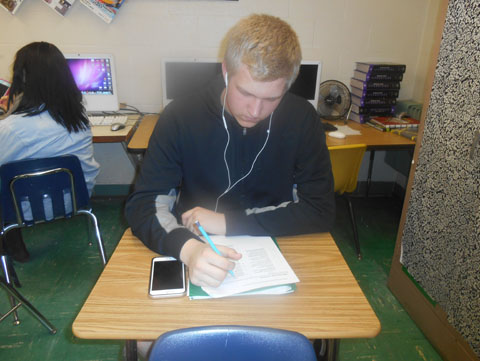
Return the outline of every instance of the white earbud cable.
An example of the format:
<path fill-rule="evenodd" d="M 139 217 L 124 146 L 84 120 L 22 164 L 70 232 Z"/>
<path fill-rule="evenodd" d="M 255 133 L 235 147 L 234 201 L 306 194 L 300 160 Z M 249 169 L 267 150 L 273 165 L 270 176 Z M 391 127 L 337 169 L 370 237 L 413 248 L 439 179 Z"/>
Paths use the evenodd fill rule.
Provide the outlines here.
<path fill-rule="evenodd" d="M 225 110 L 226 98 L 228 90 L 228 80 L 226 80 L 226 86 L 223 104 L 222 113 L 222 117 L 225 129 L 227 133 L 227 141 L 226 146 L 224 150 L 224 161 L 226 166 L 228 179 L 228 186 L 224 192 L 217 198 L 215 208 L 215 212 L 217 212 L 218 204 L 220 199 L 232 189 L 241 181 L 247 177 L 253 170 L 253 168 L 258 158 L 266 146 L 269 138 L 273 113 L 271 113 L 269 121 L 269 126 L 267 132 L 267 136 L 265 141 L 262 147 L 254 159 L 254 160 L 249 171 L 232 185 L 231 184 L 230 172 L 228 164 L 226 157 L 226 154 L 230 140 L 230 136 L 226 122 L 224 114 Z"/>

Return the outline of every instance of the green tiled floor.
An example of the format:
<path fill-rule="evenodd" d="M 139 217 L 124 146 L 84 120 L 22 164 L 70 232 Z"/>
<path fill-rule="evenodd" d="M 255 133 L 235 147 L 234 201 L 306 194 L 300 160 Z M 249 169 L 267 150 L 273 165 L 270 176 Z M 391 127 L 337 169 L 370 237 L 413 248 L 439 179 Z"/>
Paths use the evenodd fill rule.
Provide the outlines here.
<path fill-rule="evenodd" d="M 339 360 L 344 361 L 362 360 L 431 361 L 443 360 L 431 345 L 387 287 L 387 280 L 396 239 L 402 204 L 399 200 L 392 198 L 352 198 L 356 216 L 363 259 L 358 260 L 354 251 L 352 233 L 346 204 L 340 197 L 337 201 L 337 219 L 332 234 L 354 275 L 381 322 L 382 329 L 380 334 L 374 339 L 342 340 L 340 344 Z"/>
<path fill-rule="evenodd" d="M 16 269 L 23 286 L 21 291 L 58 329 L 58 333 L 52 337 L 26 310 L 20 310 L 22 324 L 14 327 L 9 319 L 0 324 L 0 360 L 57 360 L 122 360 L 123 342 L 82 340 L 73 336 L 71 328 L 74 319 L 102 270 L 101 260 L 96 245 L 88 246 L 85 239 L 86 233 L 85 220 L 80 217 L 73 220 L 38 226 L 35 230 L 28 230 L 23 234 L 32 257 L 29 263 L 16 265 Z M 384 199 L 376 198 L 366 199 L 354 199 L 363 257 L 359 262 L 353 251 L 351 231 L 346 205 L 339 198 L 337 209 L 337 220 L 332 233 L 360 285 L 381 321 L 382 329 L 380 335 L 373 339 L 341 340 L 339 358 L 343 361 L 359 360 L 434 361 L 442 360 L 390 292 L 386 285 L 401 209 L 401 203 L 392 198 Z M 92 203 L 100 224 L 106 248 L 107 254 L 111 254 L 127 225 L 122 217 L 123 199 L 94 199 Z M 0 291 L 0 312 L 7 310 L 8 302 L 4 291 Z"/>

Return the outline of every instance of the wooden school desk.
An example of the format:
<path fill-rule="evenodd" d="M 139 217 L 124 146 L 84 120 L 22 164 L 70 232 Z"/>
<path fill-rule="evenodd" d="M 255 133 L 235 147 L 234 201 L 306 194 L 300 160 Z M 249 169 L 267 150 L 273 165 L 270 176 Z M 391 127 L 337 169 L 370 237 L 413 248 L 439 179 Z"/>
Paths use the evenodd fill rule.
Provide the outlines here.
<path fill-rule="evenodd" d="M 349 135 L 342 139 L 326 136 L 327 146 L 331 146 L 355 144 L 367 144 L 367 149 L 370 153 L 368 164 L 366 195 L 368 197 L 371 184 L 375 154 L 376 150 L 394 150 L 405 149 L 410 150 L 412 158 L 413 156 L 413 152 L 416 142 L 400 135 L 389 132 L 382 132 L 366 124 L 360 124 L 353 121 L 347 121 L 347 125 L 354 130 L 360 131 L 361 135 Z M 341 126 L 345 125 L 345 120 L 339 121 L 330 121 L 328 122 L 336 126 Z"/>
<path fill-rule="evenodd" d="M 120 142 L 125 144 L 129 142 L 136 129 L 142 120 L 143 118 L 141 114 L 127 114 L 128 118 L 126 124 L 125 122 L 126 127 L 122 129 L 116 131 L 112 131 L 109 125 L 94 125 L 91 127 L 93 139 L 93 143 L 113 143 Z"/>
<path fill-rule="evenodd" d="M 349 135 L 342 139 L 334 138 L 327 136 L 327 146 L 331 146 L 355 144 L 367 144 L 367 150 L 378 150 L 407 149 L 412 149 L 416 143 L 408 138 L 389 132 L 382 132 L 366 124 L 360 124 L 349 120 L 346 125 L 352 129 L 360 131 L 361 135 Z M 336 126 L 342 126 L 346 124 L 342 121 L 330 121 L 328 122 Z"/>
<path fill-rule="evenodd" d="M 153 114 L 149 115 L 145 115 L 135 131 L 128 144 L 127 149 L 131 152 L 135 154 L 143 154 L 147 148 L 149 140 L 152 134 L 157 121 L 159 116 L 158 114 Z"/>
<path fill-rule="evenodd" d="M 350 135 L 343 139 L 332 138 L 327 136 L 327 146 L 355 144 L 367 144 L 367 150 L 373 150 L 406 149 L 410 149 L 415 146 L 415 142 L 399 135 L 388 132 L 381 132 L 365 124 L 361 124 L 348 120 L 347 124 L 350 128 L 361 131 L 361 135 Z M 128 150 L 134 153 L 142 153 L 147 149 L 149 140 L 158 119 L 158 115 L 148 115 L 143 118 L 128 144 Z M 340 121 L 329 121 L 334 125 L 344 125 L 344 120 Z"/>
<path fill-rule="evenodd" d="M 116 131 L 111 131 L 110 126 L 103 125 L 99 126 L 93 126 L 91 127 L 93 139 L 93 143 L 114 143 L 121 142 L 125 143 L 129 141 L 134 132 L 135 125 L 131 124 L 133 125 L 128 125 L 123 129 Z"/>
<path fill-rule="evenodd" d="M 154 340 L 165 332 L 182 328 L 212 325 L 239 325 L 271 327 L 296 331 L 311 339 L 373 338 L 380 332 L 380 323 L 357 283 L 333 239 L 329 233 L 277 238 L 278 243 L 286 259 L 300 279 L 295 292 L 291 294 L 271 296 L 249 296 L 202 300 L 191 300 L 187 297 L 155 299 L 148 297 L 148 289 L 151 259 L 158 255 L 148 249 L 127 229 L 73 324 L 73 332 L 78 338 L 95 339 L 121 339 L 130 340 L 127 344 L 127 355 L 131 355 L 136 348 L 136 340 Z"/>
<path fill-rule="evenodd" d="M 126 123 L 126 127 L 122 129 L 116 131 L 112 131 L 109 125 L 91 126 L 92 135 L 92 139 L 93 143 L 119 143 L 121 144 L 129 159 L 133 166 L 136 167 L 138 163 L 137 157 L 133 155 L 129 152 L 127 148 L 127 144 L 135 132 L 136 128 L 138 127 L 142 120 L 142 116 L 134 114 L 135 115 L 129 115 Z"/>
<path fill-rule="evenodd" d="M 347 121 L 347 125 L 352 129 L 360 131 L 361 135 L 349 135 L 342 139 L 334 138 L 326 136 L 327 146 L 331 146 L 355 144 L 367 144 L 367 149 L 370 153 L 368 166 L 366 195 L 368 196 L 372 178 L 374 159 L 376 150 L 410 149 L 413 157 L 413 150 L 415 146 L 415 142 L 400 135 L 388 132 L 382 132 L 365 124 L 361 124 L 351 121 Z M 138 157 L 140 160 L 147 147 L 150 138 L 158 118 L 157 114 L 144 117 L 136 130 L 127 146 L 127 150 Z M 328 122 L 336 126 L 346 125 L 342 119 L 341 121 L 330 121 Z"/>

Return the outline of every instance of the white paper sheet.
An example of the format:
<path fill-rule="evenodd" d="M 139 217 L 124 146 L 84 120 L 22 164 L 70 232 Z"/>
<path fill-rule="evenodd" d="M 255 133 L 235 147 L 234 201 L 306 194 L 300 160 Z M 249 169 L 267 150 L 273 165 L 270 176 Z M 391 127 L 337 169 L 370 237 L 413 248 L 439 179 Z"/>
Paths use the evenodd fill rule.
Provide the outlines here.
<path fill-rule="evenodd" d="M 243 236 L 233 237 L 211 236 L 212 239 L 215 244 L 227 246 L 233 248 L 238 252 L 242 254 L 242 258 L 236 262 L 236 266 L 234 270 L 234 277 L 229 274 L 222 284 L 218 288 L 206 287 L 201 288 L 211 296 L 216 298 L 230 296 L 239 293 L 261 288 L 295 283 L 299 282 L 299 280 L 281 253 L 274 241 L 269 237 L 259 237 Z"/>

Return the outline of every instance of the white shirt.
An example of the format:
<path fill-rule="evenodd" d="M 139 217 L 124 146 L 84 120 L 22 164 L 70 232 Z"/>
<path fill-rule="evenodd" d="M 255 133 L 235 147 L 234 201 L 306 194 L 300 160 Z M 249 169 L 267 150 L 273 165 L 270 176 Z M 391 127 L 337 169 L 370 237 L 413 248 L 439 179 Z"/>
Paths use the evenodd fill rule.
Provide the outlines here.
<path fill-rule="evenodd" d="M 12 161 L 30 158 L 38 158 L 51 157 L 70 154 L 76 155 L 79 158 L 90 196 L 95 184 L 95 179 L 99 171 L 99 164 L 94 160 L 93 153 L 92 134 L 90 129 L 69 133 L 67 129 L 53 120 L 47 111 L 45 111 L 37 115 L 28 117 L 23 114 L 13 114 L 0 121 L 0 165 Z"/>

